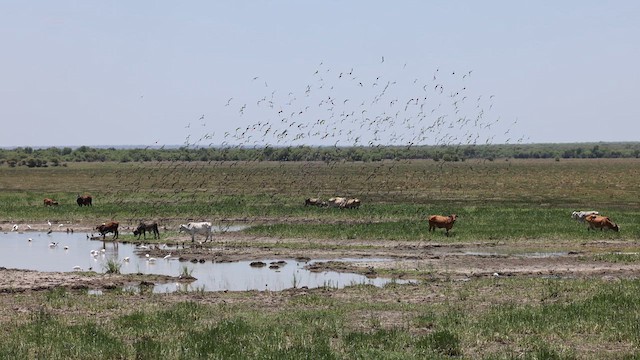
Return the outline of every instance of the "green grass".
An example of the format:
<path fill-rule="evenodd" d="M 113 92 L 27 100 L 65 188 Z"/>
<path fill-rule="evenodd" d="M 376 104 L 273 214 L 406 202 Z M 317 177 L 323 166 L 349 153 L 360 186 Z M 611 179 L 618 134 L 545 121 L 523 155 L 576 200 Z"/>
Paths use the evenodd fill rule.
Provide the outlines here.
<path fill-rule="evenodd" d="M 447 238 L 444 229 L 437 229 L 433 232 L 428 232 L 428 224 L 425 216 L 414 216 L 412 220 L 382 221 L 373 220 L 368 222 L 348 223 L 300 224 L 283 223 L 252 226 L 244 232 L 252 234 L 279 237 L 321 238 L 351 240 L 355 239 L 380 240 L 423 240 L 445 242 L 484 240 L 568 239 L 623 239 L 636 238 L 640 233 L 640 225 L 632 219 L 639 215 L 634 211 L 620 211 L 614 210 L 607 212 L 614 218 L 625 224 L 623 232 L 617 233 L 610 231 L 588 231 L 585 226 L 570 219 L 571 210 L 551 208 L 461 207 L 457 213 L 459 217 Z M 412 213 L 412 209 L 403 209 L 397 213 L 403 214 Z M 435 213 L 445 213 L 436 209 Z"/>
<path fill-rule="evenodd" d="M 640 280 L 597 281 L 531 279 L 480 280 L 472 282 L 406 286 L 396 285 L 389 289 L 361 285 L 343 290 L 351 296 L 332 299 L 322 294 L 325 290 L 294 297 L 282 302 L 280 297 L 271 295 L 248 297 L 242 294 L 198 295 L 214 301 L 167 302 L 171 296 L 151 294 L 137 300 L 138 294 L 110 293 L 97 297 L 75 292 L 53 291 L 17 296 L 17 301 L 32 312 L 0 324 L 5 338 L 0 344 L 0 358 L 96 359 L 131 358 L 154 358 L 295 359 L 304 358 L 337 359 L 367 358 L 404 359 L 486 358 L 491 359 L 526 358 L 585 358 L 596 359 L 635 356 L 640 339 Z M 431 300 L 409 304 L 389 300 L 393 292 Z M 454 302 L 451 296 L 461 291 L 469 295 Z M 122 301 L 135 302 L 143 306 L 117 306 Z M 95 309 L 104 309 L 94 316 L 84 316 Z"/>
<path fill-rule="evenodd" d="M 636 198 L 640 195 L 640 178 L 636 159 L 608 160 L 463 162 L 442 164 L 429 161 L 414 161 L 371 163 L 283 163 L 271 162 L 122 164 L 114 163 L 70 164 L 66 167 L 37 169 L 0 167 L 0 220 L 32 222 L 102 222 L 112 219 L 129 224 L 151 219 L 175 223 L 189 219 L 205 219 L 222 224 L 233 219 L 251 222 L 255 220 L 272 224 L 252 228 L 249 233 L 283 237 L 313 237 L 345 239 L 435 240 L 449 242 L 473 240 L 516 240 L 541 238 L 560 239 L 633 239 L 640 236 Z M 588 232 L 568 218 L 572 210 L 595 208 L 621 225 L 621 233 Z M 303 207 L 303 198 L 320 196 L 325 199 L 335 195 L 356 196 L 363 200 L 361 209 L 349 210 Z M 445 237 L 442 230 L 428 234 L 426 222 L 428 214 L 459 214 L 450 237 Z M 77 193 L 88 193 L 94 196 L 94 207 L 77 207 L 75 199 Z M 44 207 L 41 200 L 49 196 L 61 202 L 58 207 Z"/>
<path fill-rule="evenodd" d="M 597 254 L 592 256 L 591 258 L 596 261 L 600 261 L 610 263 L 631 263 L 631 264 L 640 262 L 640 253 L 605 253 L 603 254 Z"/>
<path fill-rule="evenodd" d="M 105 273 L 110 274 L 120 274 L 122 265 L 121 261 L 120 263 L 117 258 L 109 258 L 103 265 L 103 269 Z"/>

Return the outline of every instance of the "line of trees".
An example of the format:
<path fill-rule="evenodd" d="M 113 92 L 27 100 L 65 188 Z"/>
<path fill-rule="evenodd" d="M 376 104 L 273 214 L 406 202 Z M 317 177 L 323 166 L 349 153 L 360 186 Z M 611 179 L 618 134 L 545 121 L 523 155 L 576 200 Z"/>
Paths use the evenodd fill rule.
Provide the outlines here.
<path fill-rule="evenodd" d="M 536 159 L 553 158 L 557 159 L 582 158 L 640 158 L 640 143 L 633 143 L 590 143 L 568 144 L 538 144 L 463 146 L 410 146 L 342 147 L 315 147 L 311 146 L 247 148 L 239 147 L 219 147 L 201 148 L 197 147 L 157 148 L 100 148 L 81 146 L 76 148 L 66 147 L 55 147 L 43 148 L 21 147 L 9 149 L 0 149 L 0 165 L 36 167 L 59 166 L 71 162 L 140 162 L 163 161 L 340 161 L 359 161 L 370 162 L 386 160 L 419 159 L 432 159 L 436 161 L 463 161 L 467 159 L 484 159 L 491 160 L 501 158 Z"/>

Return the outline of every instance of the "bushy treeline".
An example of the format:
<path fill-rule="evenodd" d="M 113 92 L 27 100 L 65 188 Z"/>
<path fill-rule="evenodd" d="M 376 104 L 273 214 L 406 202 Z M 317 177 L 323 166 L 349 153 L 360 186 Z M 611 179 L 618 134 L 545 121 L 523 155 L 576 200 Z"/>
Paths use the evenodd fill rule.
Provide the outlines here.
<path fill-rule="evenodd" d="M 311 146 L 247 148 L 241 147 L 211 147 L 207 148 L 193 147 L 161 148 L 101 148 L 82 146 L 76 148 L 66 147 L 55 147 L 43 148 L 21 147 L 9 149 L 0 149 L 0 165 L 36 167 L 57 166 L 70 162 L 104 162 L 109 161 L 122 162 L 179 161 L 359 161 L 369 162 L 387 160 L 420 159 L 432 159 L 436 161 L 463 161 L 467 159 L 477 159 L 518 158 L 522 159 L 535 158 L 640 158 L 640 143 L 633 143 L 597 143 L 551 144 L 485 145 L 463 146 L 388 146 L 362 147 L 315 147 Z"/>

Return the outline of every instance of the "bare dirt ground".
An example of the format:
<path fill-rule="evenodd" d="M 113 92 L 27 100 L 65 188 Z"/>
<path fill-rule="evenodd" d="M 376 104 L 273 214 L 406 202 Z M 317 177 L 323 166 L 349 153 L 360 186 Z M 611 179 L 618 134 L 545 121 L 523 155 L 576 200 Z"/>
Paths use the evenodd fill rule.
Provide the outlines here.
<path fill-rule="evenodd" d="M 269 258 L 294 259 L 301 261 L 314 259 L 333 260 L 319 265 L 310 265 L 312 272 L 329 270 L 358 273 L 371 277 L 392 277 L 401 279 L 430 280 L 444 279 L 464 281 L 480 277 L 511 277 L 515 276 L 584 278 L 589 277 L 612 278 L 624 278 L 637 277 L 640 273 L 640 264 L 634 262 L 620 263 L 603 261 L 594 255 L 601 254 L 636 252 L 640 246 L 639 242 L 601 240 L 591 241 L 555 241 L 454 243 L 421 241 L 355 240 L 313 239 L 287 239 L 250 236 L 236 232 L 228 232 L 215 235 L 213 241 L 192 243 L 189 235 L 179 234 L 166 239 L 167 244 L 178 245 L 178 250 L 171 250 L 173 256 L 178 256 L 180 261 L 191 262 L 258 260 Z M 186 281 L 178 278 L 144 275 L 118 275 L 94 273 L 50 273 L 0 268 L 0 292 L 16 292 L 48 289 L 57 287 L 78 288 L 113 288 L 128 284 L 143 284 L 167 281 Z M 91 232 L 93 227 L 87 224 L 68 224 L 62 227 L 53 227 L 54 231 L 64 231 L 68 228 L 79 231 Z M 148 252 L 157 257 L 166 255 L 167 251 L 158 246 Z M 31 231 L 45 231 L 49 228 L 45 225 L 33 225 Z M 130 233 L 132 226 L 122 226 L 121 233 Z M 358 262 L 344 262 L 339 259 L 364 259 Z M 11 226 L 0 224 L 5 232 Z"/>

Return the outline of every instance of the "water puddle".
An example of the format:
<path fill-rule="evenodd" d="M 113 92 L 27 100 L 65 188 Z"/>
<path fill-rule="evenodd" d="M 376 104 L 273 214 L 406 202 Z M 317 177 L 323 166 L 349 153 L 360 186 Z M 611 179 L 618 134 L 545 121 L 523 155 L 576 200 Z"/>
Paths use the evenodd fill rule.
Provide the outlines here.
<path fill-rule="evenodd" d="M 48 234 L 41 232 L 6 232 L 0 234 L 0 266 L 12 268 L 51 272 L 92 271 L 103 273 L 106 269 L 106 264 L 109 259 L 116 259 L 121 265 L 121 274 L 139 273 L 178 276 L 185 270 L 198 280 L 190 283 L 171 283 L 154 285 L 153 292 L 194 291 L 236 291 L 259 290 L 279 291 L 296 287 L 306 287 L 310 288 L 323 287 L 341 288 L 349 285 L 366 284 L 381 286 L 396 280 L 380 278 L 369 279 L 363 275 L 330 271 L 318 272 L 311 272 L 303 268 L 309 264 L 323 260 L 315 260 L 308 262 L 277 258 L 260 260 L 267 265 L 261 267 L 251 266 L 252 261 L 243 261 L 218 263 L 209 261 L 204 263 L 179 262 L 176 256 L 156 259 L 146 254 L 145 248 L 129 244 L 106 242 L 104 250 L 102 241 L 89 240 L 86 233 L 75 233 L 55 232 Z M 369 263 L 372 259 L 337 259 L 350 262 L 364 261 Z M 278 262 L 278 266 L 270 266 L 274 262 Z M 397 280 L 399 284 L 407 281 Z"/>

